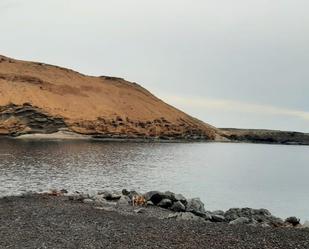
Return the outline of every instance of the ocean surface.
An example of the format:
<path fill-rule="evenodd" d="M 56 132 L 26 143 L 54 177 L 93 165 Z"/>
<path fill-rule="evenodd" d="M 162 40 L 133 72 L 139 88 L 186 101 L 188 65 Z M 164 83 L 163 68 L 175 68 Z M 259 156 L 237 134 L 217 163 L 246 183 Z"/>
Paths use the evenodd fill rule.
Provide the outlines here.
<path fill-rule="evenodd" d="M 29 191 L 45 191 L 51 189 L 61 189 L 76 190 L 85 192 L 104 189 L 119 190 L 126 188 L 140 191 L 157 190 L 168 190 L 183 194 L 187 197 L 200 197 L 208 210 L 225 210 L 232 207 L 268 208 L 274 215 L 284 218 L 288 216 L 295 215 L 305 220 L 309 220 L 309 146 L 296 146 L 253 144 L 209 143 L 130 143 L 114 142 L 80 141 L 71 140 L 65 141 L 47 141 L 0 139 L 0 196 L 15 195 Z"/>

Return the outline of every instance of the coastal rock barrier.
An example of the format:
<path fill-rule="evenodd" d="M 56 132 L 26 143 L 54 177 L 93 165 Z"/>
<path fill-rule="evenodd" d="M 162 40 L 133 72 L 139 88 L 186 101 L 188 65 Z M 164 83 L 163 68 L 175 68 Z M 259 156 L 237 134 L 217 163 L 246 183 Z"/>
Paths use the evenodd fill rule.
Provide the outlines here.
<path fill-rule="evenodd" d="M 309 225 L 306 221 L 304 225 L 300 224 L 300 219 L 293 217 L 289 217 L 284 220 L 274 216 L 266 209 L 240 208 L 232 208 L 226 211 L 219 210 L 215 211 L 207 211 L 203 202 L 198 198 L 185 198 L 182 194 L 178 194 L 168 191 L 164 192 L 158 191 L 150 191 L 142 194 L 132 190 L 131 191 L 124 189 L 120 192 L 112 191 L 103 191 L 92 193 L 83 193 L 79 192 L 69 193 L 64 189 L 59 191 L 54 190 L 44 194 L 55 196 L 67 196 L 72 201 L 76 201 L 94 205 L 96 208 L 108 211 L 130 210 L 137 214 L 144 213 L 151 209 L 153 214 L 161 219 L 174 219 L 180 221 L 196 221 L 212 223 L 225 223 L 231 225 L 244 225 L 266 227 L 283 227 L 304 228 L 308 228 Z M 161 215 L 160 210 L 165 210 L 166 211 L 165 215 Z"/>

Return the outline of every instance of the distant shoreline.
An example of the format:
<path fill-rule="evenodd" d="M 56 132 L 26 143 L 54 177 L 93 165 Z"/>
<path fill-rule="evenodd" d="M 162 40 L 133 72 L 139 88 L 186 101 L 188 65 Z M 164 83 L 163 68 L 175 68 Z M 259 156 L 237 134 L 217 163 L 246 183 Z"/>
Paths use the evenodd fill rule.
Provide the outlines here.
<path fill-rule="evenodd" d="M 6 138 L 20 140 L 87 140 L 107 142 L 139 142 L 146 143 L 150 142 L 161 143 L 189 143 L 193 142 L 222 143 L 242 143 L 265 144 L 292 145 L 300 145 L 309 146 L 309 134 L 305 133 L 297 132 L 281 131 L 271 130 L 249 129 L 224 128 L 220 128 L 221 136 L 214 140 L 200 139 L 194 139 L 190 138 L 186 139 L 182 139 L 170 137 L 125 137 L 125 135 L 113 135 L 109 134 L 105 135 L 86 135 L 68 131 L 60 131 L 53 133 L 42 133 L 24 134 L 17 136 L 1 135 L 0 138 Z"/>
<path fill-rule="evenodd" d="M 258 143 L 273 144 L 296 145 L 309 145 L 309 134 L 305 133 L 289 131 L 270 130 L 262 129 L 248 129 L 226 128 L 220 128 L 221 135 L 228 139 L 229 141 L 234 142 Z"/>

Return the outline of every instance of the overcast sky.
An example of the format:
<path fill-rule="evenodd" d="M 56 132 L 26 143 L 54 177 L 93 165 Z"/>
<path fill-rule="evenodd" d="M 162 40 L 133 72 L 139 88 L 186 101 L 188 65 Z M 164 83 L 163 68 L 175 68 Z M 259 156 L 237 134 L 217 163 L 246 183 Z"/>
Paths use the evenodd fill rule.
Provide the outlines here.
<path fill-rule="evenodd" d="M 40 61 L 72 68 L 86 74 L 119 76 L 138 83 L 169 103 L 207 122 L 219 127 L 265 128 L 288 130 L 309 131 L 309 0 L 139 0 L 0 0 L 0 54 L 20 59 Z"/>

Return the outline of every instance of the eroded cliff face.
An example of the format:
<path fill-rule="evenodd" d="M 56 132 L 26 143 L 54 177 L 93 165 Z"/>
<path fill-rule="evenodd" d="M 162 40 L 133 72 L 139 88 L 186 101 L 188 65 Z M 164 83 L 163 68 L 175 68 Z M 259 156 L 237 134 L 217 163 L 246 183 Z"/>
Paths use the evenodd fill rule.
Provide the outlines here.
<path fill-rule="evenodd" d="M 0 134 L 5 135 L 18 136 L 23 134 L 44 133 L 53 133 L 58 131 L 62 128 L 66 128 L 67 127 L 65 123 L 62 118 L 58 117 L 53 117 L 43 112 L 44 111 L 32 106 L 31 104 L 26 103 L 19 106 L 14 104 L 10 104 L 6 106 L 0 106 Z"/>
<path fill-rule="evenodd" d="M 73 131 L 81 134 L 85 134 L 92 135 L 98 138 L 147 138 L 174 139 L 190 139 L 194 140 L 207 139 L 213 139 L 213 137 L 205 132 L 196 125 L 180 120 L 178 124 L 171 123 L 164 118 L 146 121 L 131 120 L 127 117 L 124 119 L 118 116 L 114 118 L 105 117 L 101 117 L 96 120 L 92 121 L 80 121 L 68 124 L 69 128 Z"/>
<path fill-rule="evenodd" d="M 38 133 L 43 134 L 51 134 L 63 130 L 75 132 L 80 134 L 91 135 L 97 138 L 145 138 L 178 139 L 208 139 L 207 135 L 200 130 L 198 126 L 188 123 L 184 120 L 180 120 L 180 125 L 176 125 L 171 123 L 164 118 L 144 122 L 130 120 L 128 117 L 124 119 L 118 116 L 114 118 L 108 117 L 100 117 L 96 120 L 91 121 L 87 120 L 71 122 L 70 120 L 65 120 L 61 117 L 55 117 L 50 115 L 43 110 L 28 103 L 22 105 L 8 104 L 10 105 L 0 107 L 0 135 L 4 135 L 17 136 L 27 134 L 34 134 Z"/>
<path fill-rule="evenodd" d="M 18 136 L 23 134 L 44 133 L 53 133 L 63 129 L 82 134 L 105 138 L 150 138 L 173 139 L 193 139 L 214 140 L 218 135 L 217 129 L 182 112 L 160 100 L 139 85 L 120 78 L 106 76 L 94 77 L 81 74 L 72 70 L 42 63 L 28 62 L 16 60 L 2 56 L 0 56 L 0 134 L 5 135 Z"/>

